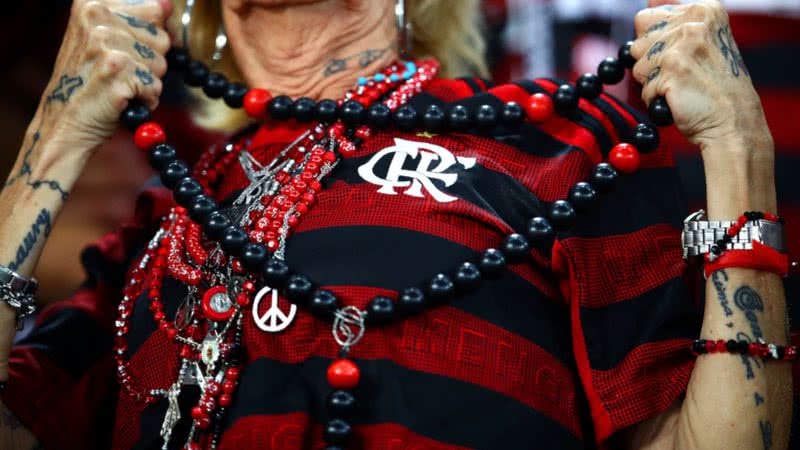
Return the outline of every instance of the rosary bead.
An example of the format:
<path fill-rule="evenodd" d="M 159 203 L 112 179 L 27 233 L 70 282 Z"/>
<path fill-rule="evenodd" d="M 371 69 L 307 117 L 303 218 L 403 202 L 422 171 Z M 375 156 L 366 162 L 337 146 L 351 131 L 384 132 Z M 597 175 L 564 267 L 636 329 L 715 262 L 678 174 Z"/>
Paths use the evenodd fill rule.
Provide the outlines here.
<path fill-rule="evenodd" d="M 590 208 L 597 196 L 595 190 L 592 185 L 586 182 L 578 182 L 569 190 L 568 198 L 571 204 L 579 211 L 585 211 Z"/>
<path fill-rule="evenodd" d="M 554 107 L 557 112 L 562 115 L 568 114 L 576 110 L 579 104 L 579 97 L 575 88 L 568 84 L 563 84 L 554 92 L 553 99 Z"/>
<path fill-rule="evenodd" d="M 287 299 L 294 303 L 305 303 L 311 296 L 314 290 L 314 284 L 305 276 L 300 274 L 296 274 L 289 277 L 285 290 Z"/>
<path fill-rule="evenodd" d="M 268 105 L 272 99 L 272 96 L 268 90 L 255 88 L 249 90 L 245 95 L 243 102 L 243 107 L 248 116 L 258 119 L 263 118 L 266 114 Z"/>
<path fill-rule="evenodd" d="M 199 61 L 193 60 L 188 64 L 184 77 L 187 84 L 192 87 L 199 87 L 204 86 L 209 75 L 209 71 L 206 65 Z"/>
<path fill-rule="evenodd" d="M 360 102 L 353 100 L 348 100 L 343 104 L 341 112 L 341 119 L 348 127 L 355 127 L 360 125 L 363 123 L 365 114 L 365 107 Z"/>
<path fill-rule="evenodd" d="M 153 146 L 167 142 L 166 141 L 166 135 L 162 127 L 158 124 L 154 122 L 146 122 L 138 127 L 134 135 L 134 142 L 137 147 L 142 150 L 149 151 Z"/>
<path fill-rule="evenodd" d="M 236 255 L 248 241 L 248 235 L 244 229 L 237 225 L 230 225 L 225 229 L 220 242 L 223 249 L 227 254 Z"/>
<path fill-rule="evenodd" d="M 650 105 L 648 109 L 649 115 L 655 124 L 661 127 L 671 126 L 674 123 L 672 113 L 665 97 L 657 97 Z"/>
<path fill-rule="evenodd" d="M 447 118 L 443 109 L 438 104 L 430 104 L 423 116 L 422 120 L 425 130 L 431 132 L 440 132 L 446 128 Z"/>
<path fill-rule="evenodd" d="M 190 56 L 187 50 L 183 48 L 177 47 L 172 47 L 168 52 L 166 56 L 168 63 L 169 69 L 178 71 L 182 71 L 186 69 L 188 65 L 191 60 Z"/>
<path fill-rule="evenodd" d="M 705 342 L 702 340 L 698 339 L 694 341 L 693 341 L 692 345 L 691 350 L 694 355 L 699 355 L 704 354 L 706 353 Z"/>
<path fill-rule="evenodd" d="M 248 92 L 248 87 L 241 83 L 230 83 L 227 87 L 223 96 L 225 103 L 230 107 L 235 109 L 242 108 L 244 104 L 244 99 Z"/>
<path fill-rule="evenodd" d="M 601 192 L 606 192 L 611 189 L 618 175 L 616 170 L 608 163 L 600 163 L 594 167 L 591 177 L 591 183 L 595 188 Z"/>
<path fill-rule="evenodd" d="M 626 143 L 619 143 L 611 151 L 608 158 L 610 164 L 617 170 L 623 173 L 628 174 L 635 172 L 639 168 L 640 162 L 640 156 L 638 150 L 633 145 Z"/>
<path fill-rule="evenodd" d="M 592 73 L 586 73 L 579 77 L 576 82 L 576 90 L 579 96 L 589 100 L 593 100 L 601 95 L 603 86 L 598 76 Z"/>
<path fill-rule="evenodd" d="M 204 230 L 206 235 L 210 238 L 217 241 L 221 239 L 227 227 L 231 225 L 231 221 L 223 212 L 218 211 L 210 214 L 204 223 Z"/>
<path fill-rule="evenodd" d="M 625 69 L 618 59 L 610 57 L 605 59 L 599 64 L 597 74 L 603 84 L 609 85 L 613 85 L 617 84 L 623 80 L 625 75 Z"/>
<path fill-rule="evenodd" d="M 391 123 L 392 113 L 389 107 L 381 103 L 376 103 L 369 107 L 367 114 L 367 118 L 370 125 L 379 129 L 386 129 Z"/>
<path fill-rule="evenodd" d="M 324 123 L 331 124 L 338 120 L 339 110 L 338 104 L 333 100 L 328 99 L 324 99 L 317 103 L 315 107 L 315 112 L 317 120 Z"/>
<path fill-rule="evenodd" d="M 482 104 L 478 109 L 475 116 L 475 122 L 479 130 L 486 131 L 490 130 L 497 125 L 497 113 L 494 107 L 488 104 Z"/>
<path fill-rule="evenodd" d="M 314 119 L 315 115 L 316 102 L 310 98 L 302 97 L 295 101 L 292 106 L 292 114 L 297 121 L 303 123 L 309 122 Z"/>
<path fill-rule="evenodd" d="M 252 273 L 258 272 L 262 267 L 268 255 L 266 248 L 262 245 L 250 242 L 247 242 L 239 253 L 239 259 L 245 269 Z"/>
<path fill-rule="evenodd" d="M 415 287 L 403 289 L 399 294 L 397 304 L 397 308 L 401 313 L 412 314 L 422 312 L 426 304 L 426 300 L 424 292 L 420 289 Z"/>
<path fill-rule="evenodd" d="M 503 243 L 502 251 L 508 262 L 514 264 L 522 262 L 528 254 L 530 247 L 528 242 L 521 234 L 513 233 L 507 236 Z"/>
<path fill-rule="evenodd" d="M 418 115 L 415 109 L 409 105 L 403 105 L 396 110 L 393 115 L 394 122 L 400 131 L 406 132 L 410 132 L 414 130 L 417 124 Z"/>
<path fill-rule="evenodd" d="M 293 102 L 289 96 L 281 95 L 273 98 L 269 103 L 267 108 L 270 115 L 274 120 L 289 120 L 291 113 L 291 109 Z"/>
<path fill-rule="evenodd" d="M 179 181 L 173 190 L 173 196 L 178 204 L 182 206 L 187 207 L 192 204 L 195 197 L 203 193 L 203 188 L 198 181 L 191 177 L 185 177 Z"/>
<path fill-rule="evenodd" d="M 211 197 L 202 194 L 195 197 L 192 203 L 188 207 L 190 216 L 193 221 L 201 223 L 207 219 L 212 213 L 218 210 L 218 205 Z"/>
<path fill-rule="evenodd" d="M 151 121 L 151 114 L 148 108 L 138 100 L 131 100 L 128 106 L 121 114 L 120 119 L 122 123 L 129 131 L 134 132 L 143 124 Z"/>
<path fill-rule="evenodd" d="M 535 246 L 541 246 L 550 243 L 554 237 L 555 232 L 547 219 L 543 217 L 534 217 L 528 221 L 526 234 L 531 244 Z"/>
<path fill-rule="evenodd" d="M 160 177 L 163 185 L 169 189 L 173 189 L 180 179 L 188 177 L 190 173 L 189 169 L 185 162 L 178 160 L 174 160 L 161 170 Z"/>
<path fill-rule="evenodd" d="M 490 248 L 483 252 L 479 265 L 480 271 L 487 278 L 494 278 L 499 275 L 499 274 L 506 265 L 506 260 L 502 252 L 496 249 Z"/>
<path fill-rule="evenodd" d="M 576 217 L 576 212 L 570 203 L 564 200 L 558 200 L 553 203 L 550 212 L 550 222 L 558 229 L 568 229 L 573 224 Z"/>
<path fill-rule="evenodd" d="M 653 127 L 644 123 L 639 123 L 633 130 L 630 141 L 641 153 L 649 153 L 657 149 L 659 145 L 659 132 Z"/>
<path fill-rule="evenodd" d="M 228 80 L 223 74 L 215 72 L 209 74 L 203 86 L 204 93 L 211 99 L 218 99 L 224 96 L 228 87 Z"/>
<path fill-rule="evenodd" d="M 264 282 L 269 286 L 276 289 L 282 289 L 287 283 L 290 273 L 288 265 L 284 262 L 276 258 L 272 258 L 263 265 L 262 272 Z"/>
<path fill-rule="evenodd" d="M 636 61 L 631 54 L 631 48 L 633 44 L 633 41 L 628 41 L 620 48 L 618 54 L 618 58 L 621 63 L 625 68 L 630 69 L 635 65 Z"/>
<path fill-rule="evenodd" d="M 451 106 L 448 116 L 450 128 L 457 132 L 463 132 L 469 129 L 471 125 L 470 117 L 468 109 L 464 106 L 459 104 Z"/>
<path fill-rule="evenodd" d="M 535 93 L 529 97 L 526 111 L 530 120 L 535 123 L 541 123 L 549 119 L 553 114 L 555 106 L 552 98 L 546 94 L 540 93 Z"/>
<path fill-rule="evenodd" d="M 482 280 L 482 277 L 478 266 L 470 262 L 465 262 L 459 266 L 454 275 L 454 282 L 457 290 L 461 292 L 469 292 L 478 288 Z"/>
<path fill-rule="evenodd" d="M 382 296 L 376 296 L 368 302 L 366 310 L 367 314 L 366 319 L 370 324 L 377 324 L 379 325 L 388 323 L 395 317 L 395 302 L 390 298 Z"/>
<path fill-rule="evenodd" d="M 433 277 L 428 284 L 427 289 L 428 296 L 434 301 L 439 302 L 444 302 L 450 299 L 453 295 L 455 291 L 455 287 L 453 281 L 448 275 L 440 273 Z"/>
<path fill-rule="evenodd" d="M 348 359 L 339 359 L 331 363 L 327 371 L 327 378 L 328 382 L 333 389 L 348 390 L 353 389 L 358 385 L 360 377 L 360 370 L 354 362 Z"/>
<path fill-rule="evenodd" d="M 148 155 L 149 163 L 155 170 L 160 171 L 168 164 L 175 160 L 176 156 L 176 151 L 171 145 L 165 144 L 158 144 L 151 148 Z"/>
<path fill-rule="evenodd" d="M 523 122 L 525 117 L 525 113 L 522 107 L 518 103 L 514 102 L 507 102 L 504 106 L 501 115 L 501 120 L 504 125 L 508 126 L 513 128 L 519 126 Z"/>
<path fill-rule="evenodd" d="M 323 438 L 326 443 L 338 445 L 343 444 L 347 442 L 352 432 L 352 426 L 347 422 L 340 419 L 331 419 L 326 425 L 323 431 Z"/>
<path fill-rule="evenodd" d="M 332 318 L 338 307 L 338 299 L 333 292 L 326 290 L 316 290 L 311 297 L 308 305 L 311 312 L 318 317 L 323 318 Z"/>
<path fill-rule="evenodd" d="M 352 416 L 356 406 L 356 398 L 350 391 L 344 390 L 333 390 L 327 399 L 327 410 L 330 417 L 347 419 Z"/>

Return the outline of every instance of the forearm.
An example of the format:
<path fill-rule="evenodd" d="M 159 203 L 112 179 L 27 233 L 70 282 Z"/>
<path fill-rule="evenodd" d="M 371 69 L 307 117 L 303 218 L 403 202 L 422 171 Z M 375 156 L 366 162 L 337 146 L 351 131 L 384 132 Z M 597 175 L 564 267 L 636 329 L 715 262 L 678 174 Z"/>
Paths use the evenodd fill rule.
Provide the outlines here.
<path fill-rule="evenodd" d="M 18 419 L 13 415 L 1 401 L 0 404 L 0 448 L 7 450 L 30 450 L 41 449 L 42 447 L 34 435 L 20 423 Z"/>

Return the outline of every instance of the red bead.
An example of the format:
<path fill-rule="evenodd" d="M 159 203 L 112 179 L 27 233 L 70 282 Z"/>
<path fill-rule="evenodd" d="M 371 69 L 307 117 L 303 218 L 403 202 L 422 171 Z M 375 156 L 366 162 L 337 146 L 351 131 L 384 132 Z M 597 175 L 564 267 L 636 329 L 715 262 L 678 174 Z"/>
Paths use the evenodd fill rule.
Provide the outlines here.
<path fill-rule="evenodd" d="M 737 236 L 740 231 L 741 227 L 737 226 L 737 224 L 732 225 L 727 231 L 727 234 L 732 237 L 733 237 Z"/>
<path fill-rule="evenodd" d="M 639 168 L 640 162 L 640 156 L 638 150 L 633 145 L 626 143 L 620 143 L 612 149 L 609 155 L 609 163 L 620 172 L 628 174 L 635 172 Z"/>
<path fill-rule="evenodd" d="M 302 215 L 303 214 L 305 214 L 308 210 L 308 208 L 306 204 L 304 203 L 298 203 L 296 207 L 296 212 Z"/>
<path fill-rule="evenodd" d="M 244 96 L 243 107 L 245 111 L 250 117 L 257 118 L 263 118 L 266 114 L 267 106 L 272 97 L 268 90 L 253 88 Z"/>
<path fill-rule="evenodd" d="M 193 419 L 198 420 L 204 417 L 207 417 L 207 413 L 199 406 L 194 406 L 191 411 L 191 415 Z"/>
<path fill-rule="evenodd" d="M 323 156 L 324 161 L 333 163 L 336 159 L 336 156 L 334 152 L 328 151 L 329 152 L 325 152 Z"/>
<path fill-rule="evenodd" d="M 241 307 L 247 307 L 250 303 L 250 299 L 248 295 L 246 293 L 242 292 L 237 295 L 236 299 L 236 303 Z"/>
<path fill-rule="evenodd" d="M 788 361 L 793 361 L 797 359 L 798 355 L 798 350 L 796 346 L 787 346 L 785 352 L 785 354 L 784 359 Z"/>
<path fill-rule="evenodd" d="M 226 408 L 230 406 L 232 402 L 232 398 L 231 395 L 227 394 L 222 394 L 219 398 L 219 405 L 222 407 L 226 407 Z"/>
<path fill-rule="evenodd" d="M 360 376 L 360 371 L 356 364 L 352 361 L 347 359 L 341 359 L 333 362 L 329 367 L 327 373 L 327 378 L 330 385 L 336 389 L 354 389 L 358 384 Z"/>
<path fill-rule="evenodd" d="M 321 188 L 321 184 L 319 181 L 315 180 L 313 180 L 309 185 L 309 187 L 315 191 L 319 191 Z M 334 160 L 335 158 L 335 153 L 333 156 Z M 332 151 L 331 154 L 333 154 Z"/>
<path fill-rule="evenodd" d="M 235 383 L 231 380 L 225 380 L 222 384 L 222 391 L 225 393 L 230 394 L 234 392 L 236 387 Z"/>
<path fill-rule="evenodd" d="M 166 142 L 166 135 L 162 127 L 158 124 L 154 122 L 148 122 L 139 126 L 135 133 L 134 138 L 135 145 L 142 150 L 147 150 L 156 145 Z"/>
<path fill-rule="evenodd" d="M 274 240 L 268 240 L 266 243 L 267 250 L 274 251 L 276 250 L 278 246 L 277 241 L 273 239 Z"/>
<path fill-rule="evenodd" d="M 705 343 L 705 345 L 707 353 L 715 353 L 716 351 L 716 346 L 714 341 L 712 340 L 707 340 Z"/>
<path fill-rule="evenodd" d="M 162 311 L 158 311 L 153 314 L 154 321 L 161 321 L 165 319 L 165 315 Z"/>
<path fill-rule="evenodd" d="M 215 381 L 209 381 L 206 386 L 206 390 L 207 394 L 213 396 L 217 396 L 220 392 L 220 388 L 219 384 Z"/>
<path fill-rule="evenodd" d="M 168 337 L 171 341 L 174 340 L 177 334 L 177 330 L 174 328 L 170 328 L 166 331 Z"/>
<path fill-rule="evenodd" d="M 303 195 L 303 201 L 307 204 L 312 204 L 315 200 L 315 195 L 309 192 Z"/>
<path fill-rule="evenodd" d="M 531 95 L 526 106 L 526 111 L 530 120 L 534 122 L 540 123 L 545 121 L 553 115 L 554 107 L 551 97 L 545 94 L 539 93 Z"/>
<path fill-rule="evenodd" d="M 287 222 L 290 227 L 293 227 L 297 225 L 299 220 L 297 217 L 293 215 L 289 217 Z"/>
<path fill-rule="evenodd" d="M 183 450 L 200 450 L 200 448 L 198 444 L 194 442 L 190 442 L 188 445 L 183 448 Z"/>
<path fill-rule="evenodd" d="M 748 354 L 751 356 L 755 357 L 759 356 L 760 351 L 759 348 L 759 344 L 755 343 L 750 343 L 748 346 Z"/>
<path fill-rule="evenodd" d="M 255 291 L 255 286 L 253 282 L 249 280 L 245 282 L 244 282 L 242 286 L 243 290 L 248 292 L 252 292 Z"/>
<path fill-rule="evenodd" d="M 210 419 L 207 417 L 206 417 L 195 420 L 195 424 L 197 428 L 202 430 L 207 429 L 210 425 Z"/>
<path fill-rule="evenodd" d="M 768 345 L 760 344 L 759 347 L 759 356 L 763 358 L 767 358 L 770 354 L 770 353 Z"/>
<path fill-rule="evenodd" d="M 719 353 L 723 353 L 727 352 L 726 342 L 723 340 L 717 340 L 716 343 L 716 351 Z"/>
<path fill-rule="evenodd" d="M 237 368 L 233 367 L 226 369 L 226 378 L 234 380 L 238 379 L 240 375 L 240 370 Z"/>
<path fill-rule="evenodd" d="M 764 219 L 768 221 L 778 222 L 779 221 L 778 217 L 770 213 L 766 212 L 763 214 Z"/>

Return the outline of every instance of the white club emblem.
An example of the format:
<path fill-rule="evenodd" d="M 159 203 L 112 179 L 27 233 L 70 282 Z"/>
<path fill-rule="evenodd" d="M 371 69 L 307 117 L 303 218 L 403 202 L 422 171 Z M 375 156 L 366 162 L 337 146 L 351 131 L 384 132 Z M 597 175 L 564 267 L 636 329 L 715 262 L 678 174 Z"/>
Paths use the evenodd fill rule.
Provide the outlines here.
<path fill-rule="evenodd" d="M 290 325 L 296 314 L 297 308 L 293 303 L 287 316 L 280 308 L 278 301 L 278 291 L 268 286 L 264 286 L 256 295 L 252 308 L 253 318 L 256 324 L 261 330 L 272 333 L 281 331 Z M 271 293 L 271 301 L 270 306 L 262 316 L 259 312 L 259 307 L 264 297 Z"/>

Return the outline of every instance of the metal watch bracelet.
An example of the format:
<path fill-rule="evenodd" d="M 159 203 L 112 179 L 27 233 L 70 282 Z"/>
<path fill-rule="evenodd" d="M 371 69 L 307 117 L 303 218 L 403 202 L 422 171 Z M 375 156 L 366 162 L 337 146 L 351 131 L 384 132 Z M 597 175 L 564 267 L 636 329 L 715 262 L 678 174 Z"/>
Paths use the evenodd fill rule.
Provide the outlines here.
<path fill-rule="evenodd" d="M 700 210 L 687 217 L 684 221 L 682 236 L 683 258 L 688 259 L 692 257 L 701 256 L 710 251 L 711 247 L 726 234 L 728 230 L 737 221 L 706 221 L 705 211 Z M 744 225 L 739 233 L 731 239 L 728 249 L 735 250 L 752 250 L 754 241 L 770 247 L 781 253 L 786 253 L 786 244 L 783 224 L 762 219 L 748 222 Z"/>
<path fill-rule="evenodd" d="M 18 274 L 9 268 L 4 266 L 0 266 L 0 302 L 6 303 L 15 310 L 16 315 L 17 329 L 21 329 L 22 319 L 31 315 L 36 311 L 35 300 L 35 294 L 38 287 L 38 282 L 34 279 L 28 279 Z"/>

